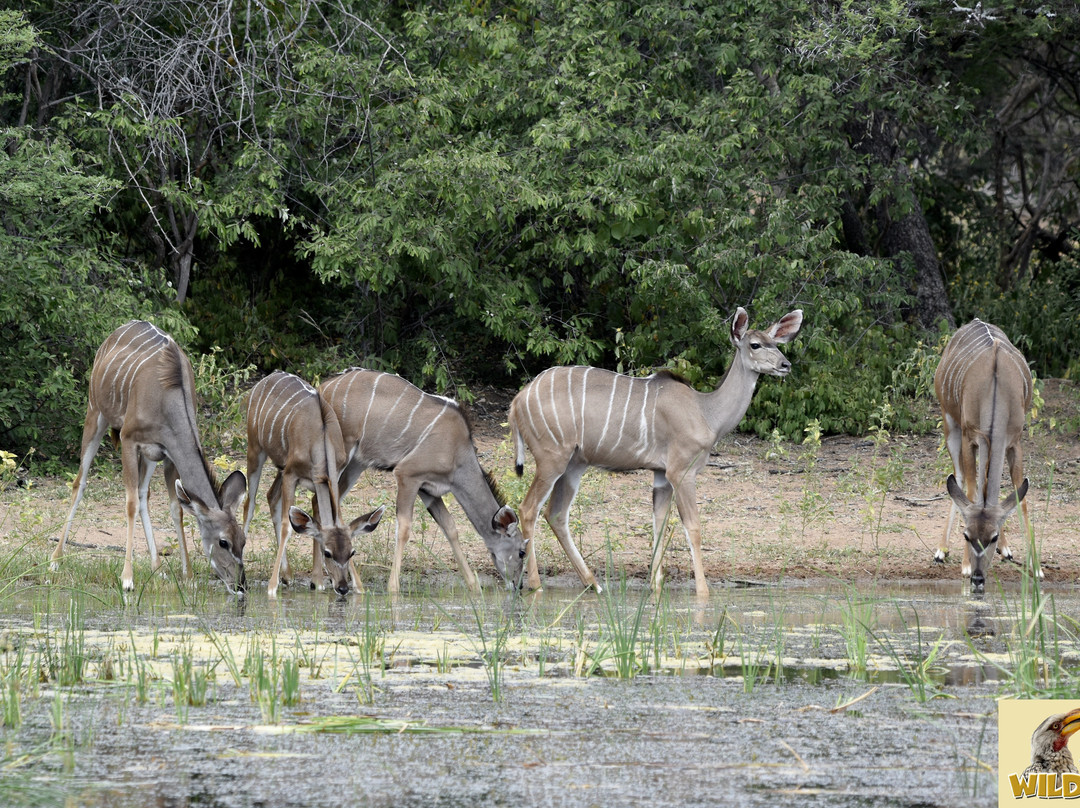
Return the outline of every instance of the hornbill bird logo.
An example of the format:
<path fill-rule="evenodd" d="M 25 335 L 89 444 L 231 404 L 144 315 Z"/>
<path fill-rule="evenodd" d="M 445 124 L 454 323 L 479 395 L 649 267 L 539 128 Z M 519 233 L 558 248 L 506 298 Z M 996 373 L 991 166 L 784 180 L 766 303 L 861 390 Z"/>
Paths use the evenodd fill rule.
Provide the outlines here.
<path fill-rule="evenodd" d="M 1025 777 L 1030 774 L 1045 773 L 1058 774 L 1078 772 L 1067 744 L 1070 736 L 1080 729 L 1080 707 L 1068 712 L 1051 716 L 1044 720 L 1033 733 L 1031 741 L 1032 754 L 1031 763 L 1023 773 Z"/>

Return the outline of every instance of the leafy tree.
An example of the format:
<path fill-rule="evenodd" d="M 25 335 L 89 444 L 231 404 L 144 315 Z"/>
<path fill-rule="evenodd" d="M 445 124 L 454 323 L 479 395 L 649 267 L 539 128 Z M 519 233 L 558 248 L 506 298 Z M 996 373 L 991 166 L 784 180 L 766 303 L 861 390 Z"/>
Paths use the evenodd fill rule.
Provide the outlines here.
<path fill-rule="evenodd" d="M 95 238 L 94 214 L 118 185 L 97 175 L 94 157 L 72 146 L 65 133 L 26 126 L 5 126 L 0 135 L 0 252 L 6 261 L 0 291 L 0 363 L 6 375 L 0 390 L 0 445 L 22 456 L 34 449 L 42 459 L 52 460 L 77 450 L 85 408 L 83 380 L 97 346 L 118 322 L 147 311 L 147 303 L 157 296 L 138 274 L 110 257 Z M 20 14 L 4 11 L 0 13 L 0 74 L 26 66 L 25 55 L 34 45 L 37 35 Z M 0 101 L 7 109 L 13 100 L 6 95 Z"/>

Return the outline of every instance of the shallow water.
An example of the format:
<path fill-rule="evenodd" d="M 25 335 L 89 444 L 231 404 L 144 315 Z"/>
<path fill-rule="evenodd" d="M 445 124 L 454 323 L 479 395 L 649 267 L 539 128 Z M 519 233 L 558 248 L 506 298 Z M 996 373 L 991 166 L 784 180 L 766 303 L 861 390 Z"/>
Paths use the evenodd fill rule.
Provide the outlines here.
<path fill-rule="evenodd" d="M 258 589 L 239 602 L 211 585 L 182 598 L 166 586 L 123 607 L 40 588 L 11 592 L 0 601 L 1 671 L 8 679 L 36 664 L 45 672 L 35 686 L 23 675 L 21 727 L 0 729 L 7 746 L 0 804 L 35 804 L 38 795 L 90 806 L 425 805 L 700 805 L 828 804 L 833 805 L 984 805 L 996 793 L 996 693 L 1020 610 L 1019 588 L 968 600 L 958 583 L 859 586 L 826 582 L 719 588 L 706 604 L 676 588 L 657 601 L 637 584 L 615 584 L 601 595 L 554 587 L 521 599 L 489 586 L 479 600 L 437 582 L 425 593 L 392 600 L 380 593 L 340 599 L 296 587 L 271 604 Z M 288 706 L 254 686 L 257 659 L 276 671 L 289 661 L 298 669 L 299 702 Z M 176 687 L 185 656 L 207 684 L 206 705 L 179 705 Z M 56 667 L 79 654 L 85 659 L 77 682 L 59 685 Z M 1058 589 L 1054 603 L 1059 614 L 1080 614 L 1080 592 Z M 865 664 L 855 665 L 850 646 L 862 636 Z M 847 710 L 831 709 L 864 695 Z"/>

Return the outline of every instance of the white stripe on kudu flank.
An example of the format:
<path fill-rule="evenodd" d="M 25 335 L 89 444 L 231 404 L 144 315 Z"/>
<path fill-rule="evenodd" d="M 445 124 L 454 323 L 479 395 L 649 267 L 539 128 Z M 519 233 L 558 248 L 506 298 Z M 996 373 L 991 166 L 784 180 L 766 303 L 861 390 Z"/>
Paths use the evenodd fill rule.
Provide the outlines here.
<path fill-rule="evenodd" d="M 420 447 L 435 427 L 436 423 L 451 406 L 449 401 L 447 401 L 438 413 L 430 422 L 416 441 L 415 446 Z"/>
<path fill-rule="evenodd" d="M 614 404 L 616 384 L 611 381 L 611 390 L 608 399 L 608 406 L 603 429 L 599 438 L 593 450 L 599 452 L 609 428 L 612 410 Z M 610 379 L 606 379 L 605 382 L 610 382 Z"/>
<path fill-rule="evenodd" d="M 540 417 L 544 425 L 545 430 L 553 443 L 557 443 L 554 434 L 549 425 L 544 411 L 544 407 L 541 401 L 541 383 L 536 383 L 534 388 L 536 403 L 536 411 Z M 546 371 L 544 381 L 549 384 L 554 384 L 553 378 L 554 374 Z M 540 382 L 539 378 L 536 382 Z M 530 405 L 530 413 L 532 408 Z"/>
<path fill-rule="evenodd" d="M 362 373 L 352 373 L 349 377 L 344 393 L 341 398 L 342 423 L 347 423 L 349 412 L 349 398 L 351 394 L 353 386 Z M 334 384 L 336 386 L 341 383 L 338 382 Z"/>
<path fill-rule="evenodd" d="M 370 395 L 367 406 L 361 426 L 361 430 L 359 438 L 359 444 L 363 447 L 365 438 L 368 419 L 372 411 L 377 392 L 377 388 L 384 375 L 381 374 L 377 374 L 374 382 L 371 387 Z M 360 373 L 355 376 L 359 377 Z"/>
<path fill-rule="evenodd" d="M 587 367 L 584 372 L 582 380 L 581 393 L 581 401 L 579 423 L 580 429 L 579 434 L 578 443 L 584 450 L 586 398 L 588 389 L 587 384 L 587 380 L 589 375 L 593 369 L 592 367 Z"/>
<path fill-rule="evenodd" d="M 115 335 L 116 339 L 113 340 L 108 350 L 111 354 L 107 362 L 101 369 L 100 374 L 93 374 L 103 379 L 109 377 L 112 364 L 120 358 L 123 352 L 123 341 L 126 337 L 127 331 L 139 324 L 133 321 L 122 327 Z M 110 389 L 110 395 L 114 398 L 116 390 L 115 386 Z"/>
<path fill-rule="evenodd" d="M 270 406 L 275 400 L 275 394 L 278 387 L 286 381 L 288 377 L 282 373 L 278 378 L 273 381 L 269 386 L 262 390 L 262 394 L 255 409 L 255 413 L 254 422 L 261 427 L 266 424 L 267 414 Z M 266 427 L 268 435 L 272 434 L 272 424 Z"/>
<path fill-rule="evenodd" d="M 558 413 L 558 408 L 555 397 L 556 391 L 556 380 L 553 379 L 549 387 L 549 397 L 551 404 L 551 411 L 553 415 L 555 426 L 558 431 L 558 435 L 557 439 L 560 444 L 565 440 Z M 569 374 L 565 374 L 569 380 Z"/>
<path fill-rule="evenodd" d="M 117 351 L 114 358 L 122 358 L 126 364 L 122 364 L 117 370 L 117 383 L 111 388 L 112 400 L 116 404 L 116 393 L 122 396 L 121 401 L 125 401 L 134 371 L 146 360 L 138 361 L 149 341 L 157 339 L 156 335 L 151 332 L 150 337 L 145 337 L 135 344 L 126 346 L 126 350 L 122 348 Z"/>
<path fill-rule="evenodd" d="M 421 406 L 423 402 L 423 398 L 418 396 L 416 401 L 409 413 L 405 423 L 399 434 L 398 439 L 400 439 L 408 434 L 411 428 L 411 425 L 416 412 Z M 404 396 L 404 390 L 401 396 Z"/>
<path fill-rule="evenodd" d="M 278 437 L 279 445 L 286 446 L 286 429 L 294 414 L 294 401 L 299 397 L 307 395 L 307 391 L 301 389 L 291 394 L 281 405 L 274 414 L 268 430 L 268 435 L 273 439 L 274 426 L 281 415 L 285 412 L 285 417 L 282 419 Z"/>

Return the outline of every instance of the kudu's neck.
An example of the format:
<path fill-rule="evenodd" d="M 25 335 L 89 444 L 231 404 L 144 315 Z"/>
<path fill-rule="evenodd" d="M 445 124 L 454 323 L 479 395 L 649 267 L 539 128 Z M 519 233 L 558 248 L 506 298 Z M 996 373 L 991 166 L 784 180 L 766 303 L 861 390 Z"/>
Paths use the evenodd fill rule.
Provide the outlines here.
<path fill-rule="evenodd" d="M 175 439 L 164 447 L 169 458 L 173 464 L 180 480 L 188 494 L 196 497 L 208 505 L 218 505 L 218 496 L 209 467 L 204 455 L 194 423 L 186 423 L 168 433 Z"/>
<path fill-rule="evenodd" d="M 748 367 L 744 360 L 742 352 L 739 348 L 718 388 L 710 393 L 702 394 L 702 410 L 708 423 L 718 438 L 734 429 L 742 419 L 751 401 L 759 374 Z"/>
<path fill-rule="evenodd" d="M 464 463 L 459 466 L 452 492 L 470 522 L 486 542 L 492 532 L 492 518 L 502 506 L 492 491 L 477 460 L 475 463 Z"/>

